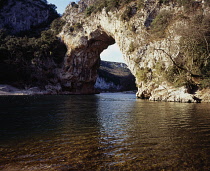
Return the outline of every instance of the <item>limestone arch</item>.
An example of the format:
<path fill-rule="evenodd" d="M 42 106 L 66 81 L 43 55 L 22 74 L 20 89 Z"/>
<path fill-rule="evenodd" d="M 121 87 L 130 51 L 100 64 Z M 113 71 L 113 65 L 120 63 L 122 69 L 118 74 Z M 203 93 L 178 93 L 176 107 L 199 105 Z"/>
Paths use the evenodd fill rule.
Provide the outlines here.
<path fill-rule="evenodd" d="M 69 92 L 73 94 L 93 94 L 97 93 L 97 92 L 94 87 L 97 77 L 97 69 L 99 68 L 100 64 L 100 54 L 111 45 L 115 43 L 115 39 L 110 35 L 103 30 L 99 28 L 94 31 L 90 33 L 89 38 L 88 36 L 84 36 L 80 37 L 79 42 L 75 43 L 78 46 L 70 45 L 66 42 L 68 49 L 64 62 L 64 66 L 62 69 L 61 79 L 63 83 L 62 82 L 62 87 L 63 91 Z"/>

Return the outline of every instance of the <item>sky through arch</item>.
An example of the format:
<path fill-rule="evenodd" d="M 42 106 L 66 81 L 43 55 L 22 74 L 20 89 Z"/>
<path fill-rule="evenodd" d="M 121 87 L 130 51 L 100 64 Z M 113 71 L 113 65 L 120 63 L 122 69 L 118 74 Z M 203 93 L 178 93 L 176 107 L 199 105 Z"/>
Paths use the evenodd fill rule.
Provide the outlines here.
<path fill-rule="evenodd" d="M 100 58 L 101 56 L 101 60 L 110 61 L 116 62 L 120 62 L 125 63 L 124 58 L 123 60 L 123 56 L 117 44 L 116 43 L 112 45 L 111 45 L 101 53 Z"/>

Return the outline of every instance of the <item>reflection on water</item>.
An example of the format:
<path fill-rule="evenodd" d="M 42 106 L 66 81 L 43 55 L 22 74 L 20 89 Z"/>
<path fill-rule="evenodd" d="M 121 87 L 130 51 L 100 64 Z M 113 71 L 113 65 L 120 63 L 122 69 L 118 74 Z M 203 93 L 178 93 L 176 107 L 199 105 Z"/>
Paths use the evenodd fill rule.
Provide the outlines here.
<path fill-rule="evenodd" d="M 210 170 L 210 104 L 195 104 L 154 102 L 139 100 L 132 94 L 127 94 L 115 93 L 113 94 L 105 94 L 86 96 L 20 96 L 0 97 L 0 170 L 89 170 Z"/>

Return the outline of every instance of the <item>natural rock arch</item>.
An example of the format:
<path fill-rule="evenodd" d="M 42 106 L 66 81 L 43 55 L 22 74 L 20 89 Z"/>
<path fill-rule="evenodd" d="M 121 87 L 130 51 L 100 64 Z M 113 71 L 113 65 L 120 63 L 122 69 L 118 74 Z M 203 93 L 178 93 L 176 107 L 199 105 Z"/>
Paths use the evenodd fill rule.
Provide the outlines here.
<path fill-rule="evenodd" d="M 86 37 L 81 37 L 80 39 L 81 45 L 73 48 L 69 48 L 68 51 L 69 50 L 65 58 L 64 66 L 63 71 L 63 75 L 61 75 L 63 83 L 63 90 L 70 91 L 68 92 L 79 94 L 89 94 L 96 93 L 94 86 L 97 76 L 97 69 L 99 68 L 100 64 L 100 53 L 110 45 L 114 44 L 115 42 L 114 38 L 99 28 L 90 33 L 90 38 Z"/>
<path fill-rule="evenodd" d="M 178 63 L 183 64 L 183 57 L 180 53 L 180 42 L 182 34 L 178 28 L 189 28 L 188 20 L 183 17 L 178 17 L 185 12 L 183 8 L 175 4 L 171 3 L 164 5 L 155 0 L 145 0 L 144 8 L 138 9 L 134 0 L 126 6 L 109 11 L 105 9 L 96 13 L 85 15 L 85 10 L 93 3 L 92 0 L 80 0 L 77 6 L 73 3 L 68 6 L 62 18 L 66 23 L 59 36 L 66 45 L 68 50 L 65 58 L 63 67 L 60 73 L 60 79 L 63 90 L 67 90 L 72 93 L 85 94 L 94 93 L 94 84 L 97 76 L 96 69 L 99 67 L 100 53 L 110 45 L 116 42 L 118 45 L 129 68 L 135 77 L 138 90 L 137 96 L 141 98 L 147 98 L 151 100 L 177 101 L 182 102 L 196 102 L 203 94 L 197 96 L 188 93 L 188 87 L 176 87 L 169 82 L 164 77 L 163 73 L 167 74 L 170 68 L 174 66 L 174 63 Z M 152 21 L 158 16 L 165 18 L 169 23 L 169 18 L 176 16 L 170 24 L 166 23 L 162 30 L 154 30 L 154 32 L 148 31 Z M 209 14 L 209 10 L 199 2 L 201 8 L 193 10 L 193 15 L 188 17 L 193 17 L 196 12 L 204 16 Z M 189 81 L 193 81 L 192 75 L 185 75 Z"/>
<path fill-rule="evenodd" d="M 94 86 L 97 76 L 97 69 L 99 66 L 100 57 L 100 53 L 110 45 L 117 43 L 120 49 L 124 56 L 125 61 L 129 65 L 129 69 L 133 68 L 134 70 L 133 65 L 133 61 L 129 59 L 132 52 L 128 52 L 131 44 L 135 41 L 132 34 L 132 30 L 130 30 L 123 20 L 116 16 L 116 12 L 111 12 L 107 13 L 104 9 L 96 15 L 88 17 L 84 14 L 85 8 L 89 5 L 87 1 L 79 1 L 79 8 L 73 3 L 68 6 L 62 18 L 67 22 L 59 36 L 66 45 L 68 49 L 64 62 L 64 66 L 61 72 L 60 76 L 60 80 L 62 80 L 62 85 L 63 89 L 71 92 L 72 93 L 84 94 L 95 93 Z"/>

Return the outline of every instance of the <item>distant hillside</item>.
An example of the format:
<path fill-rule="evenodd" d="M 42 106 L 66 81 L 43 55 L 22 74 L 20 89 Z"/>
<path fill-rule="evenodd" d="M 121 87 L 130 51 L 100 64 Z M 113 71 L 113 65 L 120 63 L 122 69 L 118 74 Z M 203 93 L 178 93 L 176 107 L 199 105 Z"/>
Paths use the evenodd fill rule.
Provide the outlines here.
<path fill-rule="evenodd" d="M 135 78 L 131 73 L 126 64 L 122 63 L 115 62 L 101 61 L 101 65 L 98 71 L 98 77 L 95 86 L 95 88 L 99 90 L 100 91 L 123 91 L 136 90 L 135 79 Z"/>

